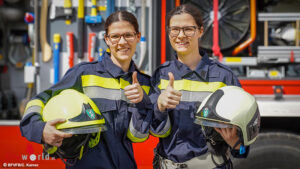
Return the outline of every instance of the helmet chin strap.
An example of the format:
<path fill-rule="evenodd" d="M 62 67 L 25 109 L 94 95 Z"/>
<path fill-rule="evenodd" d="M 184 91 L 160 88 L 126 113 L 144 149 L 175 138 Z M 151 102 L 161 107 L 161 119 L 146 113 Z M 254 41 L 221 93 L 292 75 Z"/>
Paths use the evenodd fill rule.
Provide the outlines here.
<path fill-rule="evenodd" d="M 60 159 L 61 159 L 64 164 L 70 166 L 74 166 L 76 163 L 78 159 L 77 158 L 75 159 L 73 160 L 75 161 L 69 162 L 62 157 L 58 152 L 57 154 Z"/>
<path fill-rule="evenodd" d="M 232 152 L 241 142 L 241 147 L 242 145 L 242 141 L 240 137 L 239 138 L 239 139 L 231 149 Z"/>
<path fill-rule="evenodd" d="M 80 161 L 83 155 L 86 151 L 84 151 L 86 146 L 87 148 L 88 146 L 88 142 L 90 138 L 91 134 L 88 134 L 81 144 L 80 144 L 76 147 L 77 148 L 75 149 L 80 148 L 80 152 L 78 158 L 72 159 L 69 160 L 72 162 L 69 162 L 66 160 L 65 159 L 62 155 L 63 154 L 58 153 L 58 147 L 47 145 L 49 144 L 44 144 L 44 150 L 50 154 L 54 154 L 58 156 L 62 161 L 65 164 L 69 166 L 74 166 L 78 160 L 79 159 Z"/>
<path fill-rule="evenodd" d="M 82 147 L 80 148 L 80 152 L 79 157 L 74 159 L 74 162 L 72 159 L 72 162 L 69 162 L 62 157 L 61 154 L 56 152 L 56 153 L 63 162 L 64 163 L 69 166 L 74 166 L 79 158 L 80 161 L 84 152 L 83 149 L 84 151 L 85 146 L 89 145 L 87 144 L 90 137 L 90 134 L 88 134 L 85 139 L 82 143 L 82 144 L 78 146 Z"/>

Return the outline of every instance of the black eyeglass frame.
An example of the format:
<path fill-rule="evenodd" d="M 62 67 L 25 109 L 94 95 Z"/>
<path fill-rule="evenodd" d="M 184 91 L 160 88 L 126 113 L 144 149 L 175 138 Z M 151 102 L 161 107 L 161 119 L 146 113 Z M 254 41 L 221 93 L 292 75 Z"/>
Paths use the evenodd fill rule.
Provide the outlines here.
<path fill-rule="evenodd" d="M 121 40 L 121 37 L 123 37 L 125 41 L 129 42 L 133 42 L 136 38 L 137 36 L 137 32 L 126 32 L 122 34 L 116 33 L 109 34 L 105 35 L 109 40 L 112 44 L 116 44 L 120 42 L 119 41 Z M 133 39 L 128 39 L 124 36 L 127 34 L 129 34 L 130 33 L 134 34 Z M 115 40 L 113 40 L 111 39 L 111 35 L 119 35 L 119 38 Z"/>
<path fill-rule="evenodd" d="M 184 35 L 188 37 L 193 37 L 195 34 L 197 29 L 201 29 L 197 26 L 189 26 L 181 27 L 174 26 L 170 27 L 167 27 L 167 31 L 170 36 L 172 37 L 176 37 L 181 33 L 179 32 L 183 31 Z M 187 35 L 186 32 L 185 28 L 186 29 L 187 28 L 193 28 L 194 30 L 192 34 L 191 35 Z M 173 28 L 178 28 L 179 30 L 177 34 L 175 34 L 173 33 L 172 35 L 171 30 Z"/>

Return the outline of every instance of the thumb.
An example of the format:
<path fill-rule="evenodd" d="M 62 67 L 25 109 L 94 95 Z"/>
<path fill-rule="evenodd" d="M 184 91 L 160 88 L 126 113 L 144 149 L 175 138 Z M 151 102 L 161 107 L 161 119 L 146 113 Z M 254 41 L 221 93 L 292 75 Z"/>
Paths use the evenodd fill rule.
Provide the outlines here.
<path fill-rule="evenodd" d="M 49 124 L 52 126 L 55 126 L 56 124 L 65 122 L 67 120 L 63 119 L 55 119 L 50 121 L 49 120 Z"/>
<path fill-rule="evenodd" d="M 173 89 L 174 87 L 174 77 L 173 73 L 169 72 L 168 74 L 169 78 L 169 87 L 170 85 Z"/>
<path fill-rule="evenodd" d="M 135 72 L 137 71 L 133 72 L 132 77 L 132 84 L 139 83 L 137 77 L 137 72 Z"/>

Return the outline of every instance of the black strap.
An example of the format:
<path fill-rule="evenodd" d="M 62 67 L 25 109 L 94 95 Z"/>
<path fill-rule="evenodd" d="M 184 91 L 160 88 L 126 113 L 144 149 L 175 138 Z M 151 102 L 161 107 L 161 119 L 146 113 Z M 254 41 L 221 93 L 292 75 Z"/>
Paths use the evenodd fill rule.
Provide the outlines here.
<path fill-rule="evenodd" d="M 238 144 L 242 143 L 241 142 L 240 138 L 231 149 L 234 150 L 238 145 Z"/>
<path fill-rule="evenodd" d="M 78 160 L 78 158 L 73 159 L 69 159 L 65 160 L 61 154 L 57 152 L 54 153 L 63 161 L 63 163 L 69 166 L 74 166 Z M 82 155 L 83 157 L 85 153 L 86 154 L 88 147 L 88 142 L 90 138 L 91 134 L 88 134 L 85 139 L 82 143 L 78 145 L 76 149 L 80 147 L 84 146 L 84 149 L 86 150 L 83 150 Z M 68 162 L 68 160 L 71 161 L 73 162 Z"/>
<path fill-rule="evenodd" d="M 231 158 L 227 158 L 226 154 L 228 151 L 229 146 L 227 144 L 225 141 L 221 142 L 220 141 L 216 142 L 213 141 L 213 145 L 212 143 L 212 139 L 207 139 L 207 141 L 208 151 L 211 152 L 211 158 L 213 162 L 216 166 L 217 167 L 222 167 L 225 163 L 226 169 L 233 169 L 233 165 L 231 160 L 229 159 Z M 217 155 L 217 156 L 221 155 L 224 161 L 222 164 L 218 164 L 215 160 L 213 156 L 213 155 Z"/>
<path fill-rule="evenodd" d="M 59 157 L 65 165 L 72 166 L 74 166 L 76 164 L 77 160 L 77 158 L 69 161 L 73 161 L 71 162 L 66 161 L 68 160 L 63 159 L 63 158 L 59 153 L 55 153 L 58 155 L 56 156 L 60 156 Z"/>

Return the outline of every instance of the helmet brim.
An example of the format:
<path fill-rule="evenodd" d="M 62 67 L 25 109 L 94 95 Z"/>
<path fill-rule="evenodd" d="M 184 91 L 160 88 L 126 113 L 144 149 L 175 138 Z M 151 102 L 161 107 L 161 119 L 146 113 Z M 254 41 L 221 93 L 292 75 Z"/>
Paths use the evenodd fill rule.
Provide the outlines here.
<path fill-rule="evenodd" d="M 105 131 L 107 130 L 106 126 L 102 125 L 88 125 L 90 126 L 86 126 L 71 128 L 61 129 L 61 131 L 72 134 L 83 134 L 94 133 L 98 133 L 99 131 L 103 132 L 101 131 Z"/>
<path fill-rule="evenodd" d="M 228 124 L 220 122 L 208 120 L 201 118 L 196 118 L 195 121 L 195 123 L 200 125 L 208 127 L 223 128 L 233 128 L 233 125 L 232 124 Z"/>

